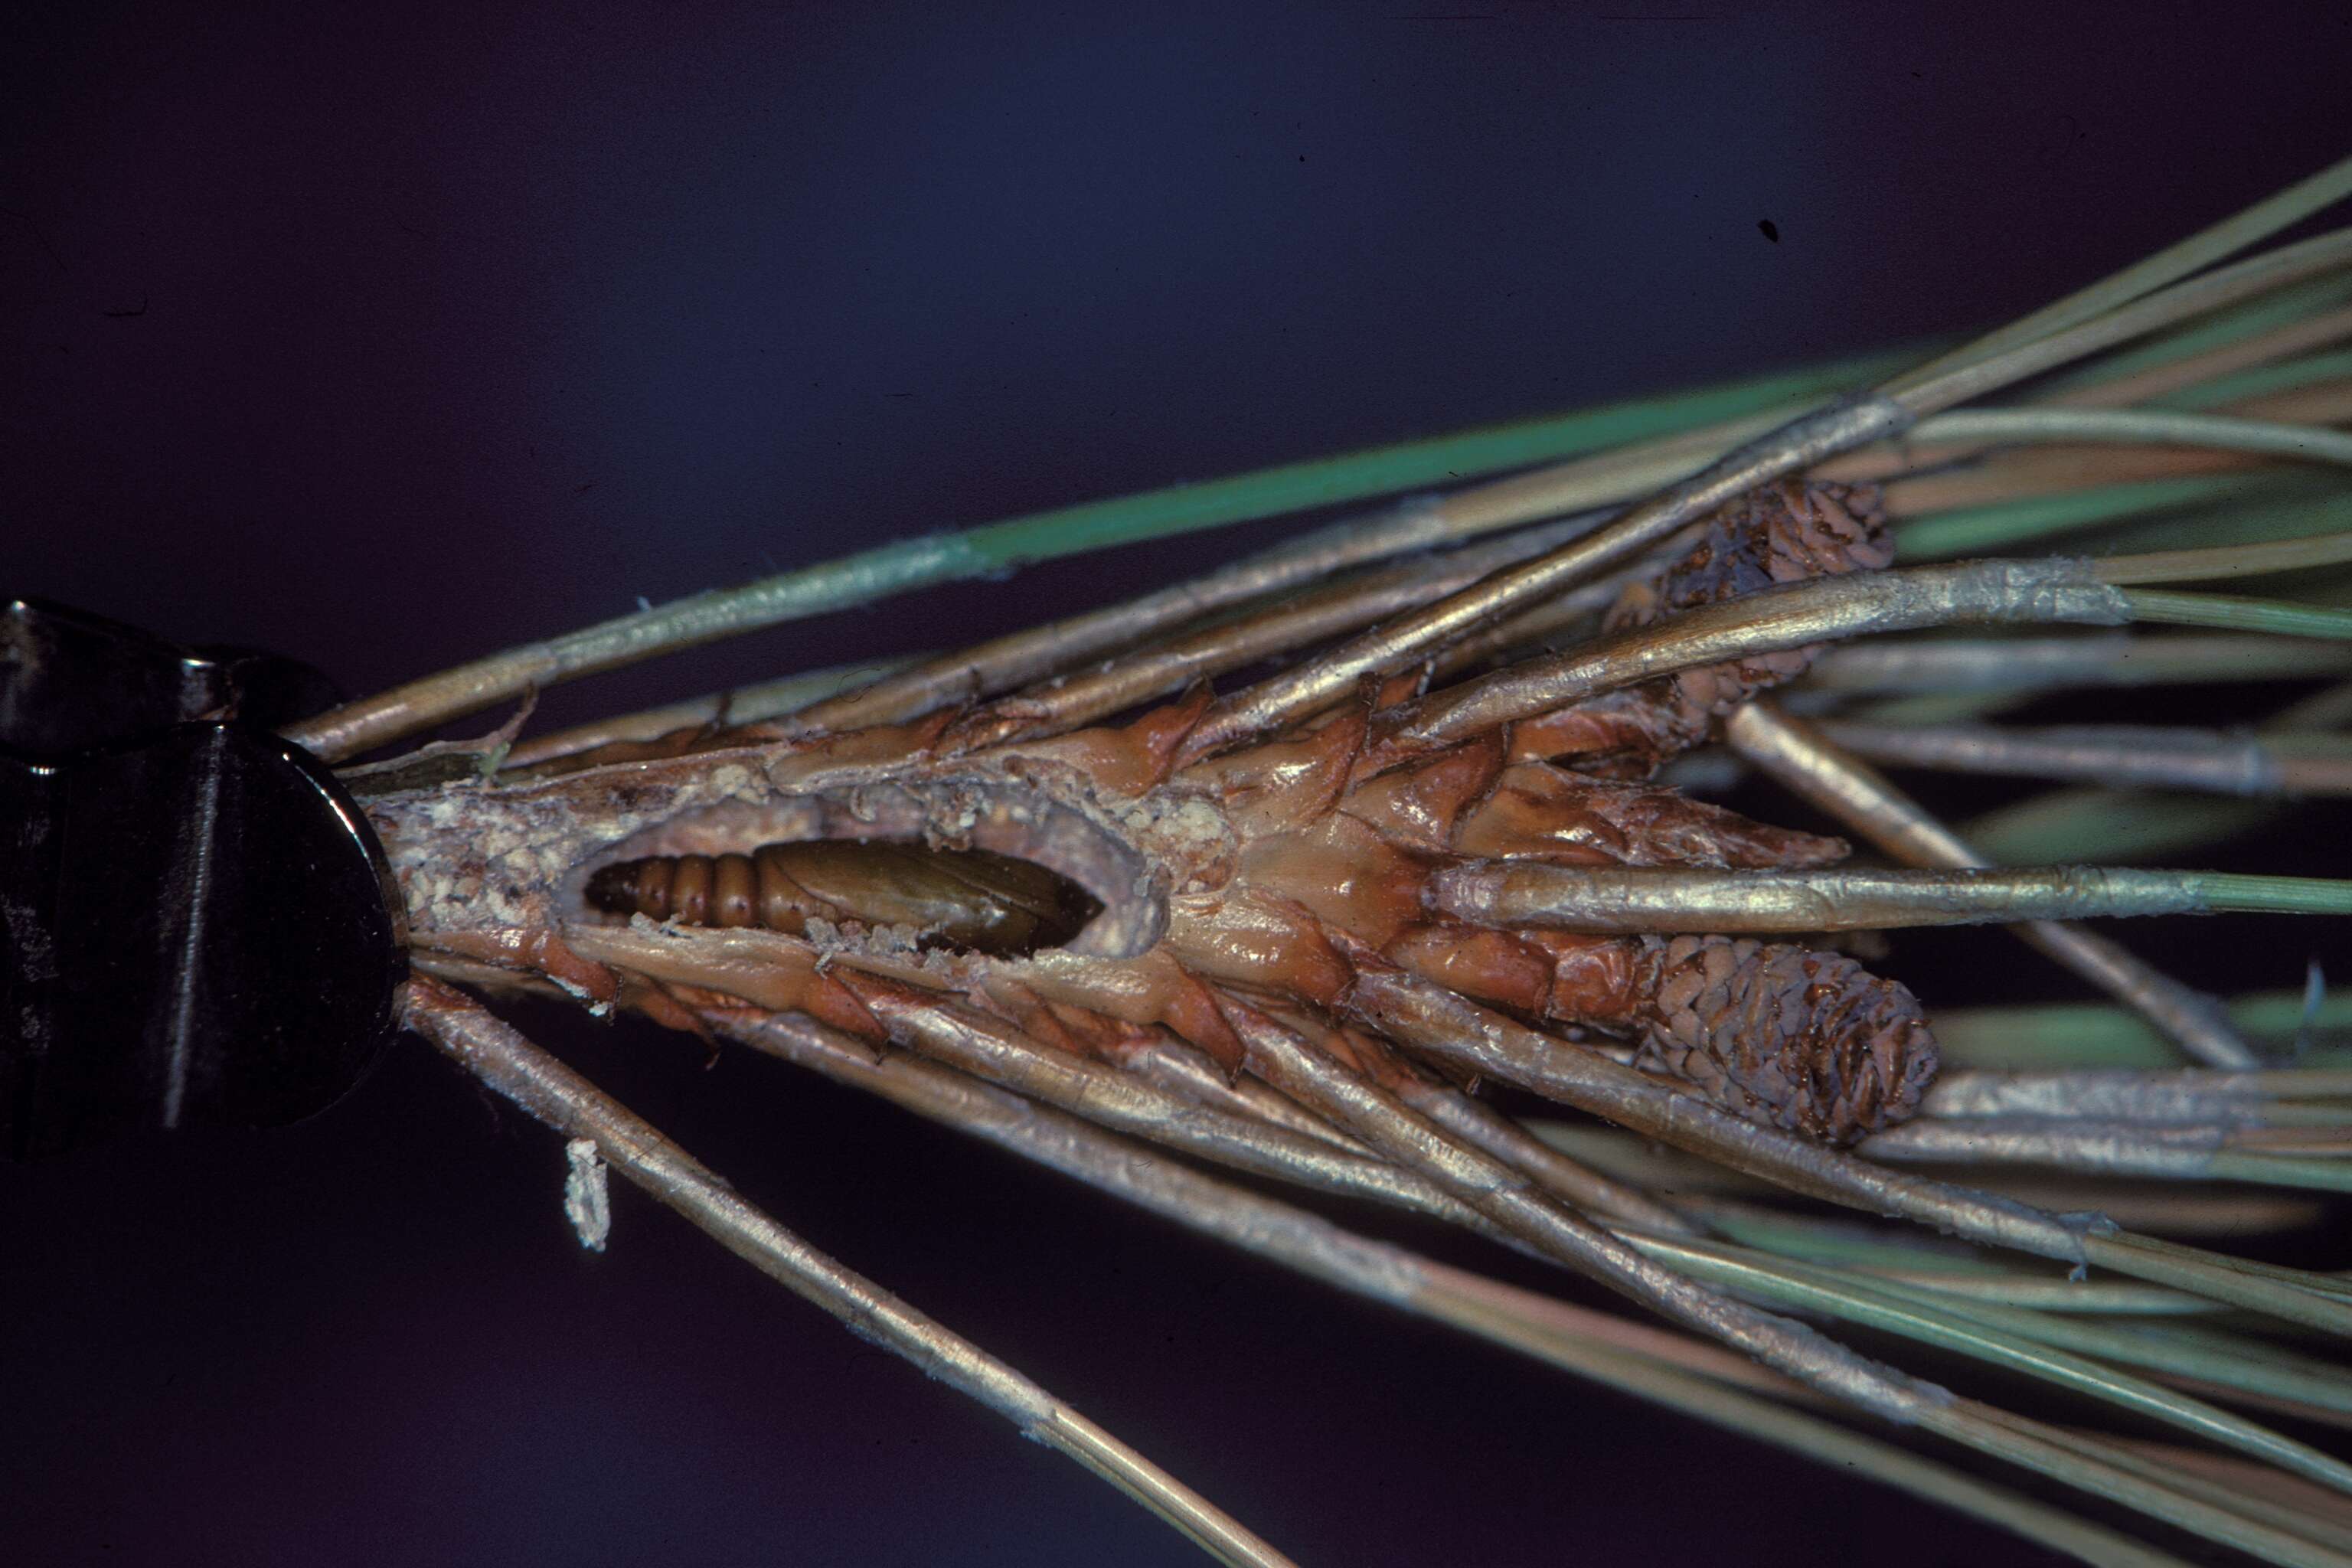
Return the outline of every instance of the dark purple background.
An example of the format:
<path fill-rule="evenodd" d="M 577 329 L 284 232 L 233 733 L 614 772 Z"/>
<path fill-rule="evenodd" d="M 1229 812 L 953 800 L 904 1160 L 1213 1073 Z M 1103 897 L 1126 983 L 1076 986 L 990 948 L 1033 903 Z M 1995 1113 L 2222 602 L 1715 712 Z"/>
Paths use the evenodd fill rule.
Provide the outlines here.
<path fill-rule="evenodd" d="M 927 530 L 1990 324 L 2218 218 L 2346 152 L 2352 25 L 2342 7 L 1966 6 L 1936 22 L 1862 5 L 1760 16 L 1711 0 L 1499 7 L 1233 5 L 1138 23 L 1121 7 L 331 7 L 55 6 L 8 24 L 0 95 L 0 590 L 41 593 L 190 640 L 246 640 L 312 658 L 356 691 L 667 597 Z M 561 1149 L 406 1040 L 361 1096 L 286 1134 L 148 1141 L 0 1176 L 0 1552 L 25 1563 L 1193 1563 L 1179 1539 L 1069 1465 L 796 1304 L 678 1223 L 623 1194 L 610 1255 L 582 1256 L 560 1219 Z M 542 1008 L 519 1017 L 809 1237 L 1068 1396 L 1306 1562 L 1884 1561 L 1887 1524 L 1927 1527 L 1909 1561 L 2015 1560 L 2011 1543 L 1234 1258 L 771 1064 Z M 1237 549 L 1219 537 L 1136 550 L 796 626 L 550 695 L 554 720 L 1000 629 Z M 2280 938 L 2259 984 L 2294 984 L 2310 937 Z"/>

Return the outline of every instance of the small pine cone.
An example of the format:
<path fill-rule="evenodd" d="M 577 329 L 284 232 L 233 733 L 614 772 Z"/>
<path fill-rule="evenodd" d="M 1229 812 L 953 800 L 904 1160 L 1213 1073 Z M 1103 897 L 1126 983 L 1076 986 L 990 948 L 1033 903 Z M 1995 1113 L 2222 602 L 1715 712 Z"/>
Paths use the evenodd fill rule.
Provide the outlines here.
<path fill-rule="evenodd" d="M 1793 582 L 1885 567 L 1894 556 L 1877 488 L 1823 482 L 1808 485 L 1786 478 L 1751 491 L 1713 515 L 1702 541 L 1656 578 L 1627 586 L 1603 619 L 1608 631 L 1648 624 L 1675 614 Z"/>
<path fill-rule="evenodd" d="M 1685 1080 L 1719 1106 L 1745 1118 L 1842 1146 L 1910 1119 L 1937 1067 L 1937 1048 L 1916 999 L 1901 985 L 1872 975 L 1845 956 L 1718 936 L 1644 937 L 1633 987 L 1641 1044 L 1636 1064 Z"/>
<path fill-rule="evenodd" d="M 1876 488 L 1781 479 L 1746 495 L 1714 515 L 1700 543 L 1658 577 L 1626 587 L 1603 620 L 1608 631 L 1648 625 L 1675 614 L 1788 583 L 1884 568 L 1894 552 Z M 1714 721 L 1752 696 L 1803 674 L 1819 650 L 1810 646 L 1702 667 L 1581 702 L 1516 726 L 1511 742 L 1514 757 L 1562 757 L 1582 771 L 1620 778 L 1644 778 L 1666 759 L 1705 742 Z"/>

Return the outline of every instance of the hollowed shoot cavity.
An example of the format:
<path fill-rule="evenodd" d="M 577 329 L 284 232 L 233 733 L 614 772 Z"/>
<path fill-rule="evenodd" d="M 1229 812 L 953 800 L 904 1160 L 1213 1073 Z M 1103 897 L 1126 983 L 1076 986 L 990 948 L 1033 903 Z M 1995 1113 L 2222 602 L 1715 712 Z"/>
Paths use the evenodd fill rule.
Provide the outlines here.
<path fill-rule="evenodd" d="M 600 911 L 700 926 L 758 927 L 789 934 L 804 934 L 812 919 L 843 926 L 913 928 L 922 946 L 965 949 L 997 957 L 1020 957 L 1071 942 L 1101 910 L 1100 902 L 1075 883 L 1034 863 L 980 849 L 933 849 L 919 844 L 880 840 L 820 839 L 771 844 L 747 853 L 654 857 L 614 863 L 592 873 L 583 892 L 588 906 Z"/>

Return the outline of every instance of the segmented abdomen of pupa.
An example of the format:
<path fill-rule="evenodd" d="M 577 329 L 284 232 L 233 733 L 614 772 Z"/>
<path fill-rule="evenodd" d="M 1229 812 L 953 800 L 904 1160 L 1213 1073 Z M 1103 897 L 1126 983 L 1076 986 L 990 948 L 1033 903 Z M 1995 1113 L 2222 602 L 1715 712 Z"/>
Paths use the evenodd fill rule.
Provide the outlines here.
<path fill-rule="evenodd" d="M 1709 518 L 1701 542 L 1663 574 L 1627 586 L 1604 617 L 1604 630 L 1622 630 L 1782 584 L 1884 568 L 1894 552 L 1876 487 L 1781 479 L 1744 496 Z M 1802 675 L 1819 651 L 1818 645 L 1701 667 L 1582 701 L 1513 727 L 1514 755 L 1556 759 L 1586 773 L 1616 777 L 1645 778 L 1664 761 L 1706 741 L 1714 721 L 1754 695 Z"/>

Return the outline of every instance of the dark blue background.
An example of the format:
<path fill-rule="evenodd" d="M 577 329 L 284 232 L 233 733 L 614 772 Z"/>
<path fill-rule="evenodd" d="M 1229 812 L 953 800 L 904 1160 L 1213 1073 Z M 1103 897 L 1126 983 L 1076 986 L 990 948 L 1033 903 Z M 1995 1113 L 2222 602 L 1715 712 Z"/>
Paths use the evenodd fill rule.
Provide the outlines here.
<path fill-rule="evenodd" d="M 2352 26 L 2341 6 L 1957 6 L 1936 17 L 1822 5 L 1772 12 L 1700 0 L 1529 5 L 1365 5 L 340 8 L 57 5 L 8 23 L 0 99 L 0 589 L 46 594 L 191 640 L 234 638 L 304 654 L 358 691 L 664 598 L 927 530 L 1990 324 L 2221 216 L 2347 152 Z M 1192 1563 L 1181 1542 L 1103 1487 L 790 1300 L 677 1223 L 624 1195 L 612 1253 L 582 1258 L 559 1218 L 560 1150 L 407 1041 L 362 1096 L 289 1134 L 143 1143 L 0 1176 L 0 1545 L 22 1563 Z M 523 1019 L 810 1237 L 1061 1392 L 1307 1562 L 1884 1561 L 1897 1526 L 1915 1562 L 2015 1559 L 2000 1539 L 1272 1273 L 769 1065 L 541 1009 Z M 1239 548 L 1221 535 L 1121 552 L 789 628 L 550 695 L 554 720 L 1005 628 Z"/>

